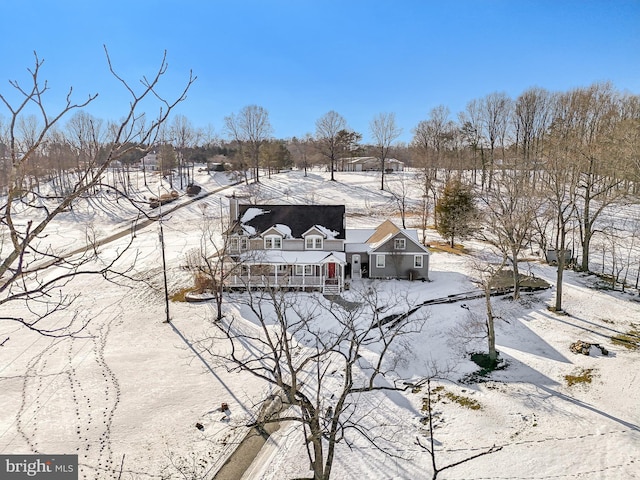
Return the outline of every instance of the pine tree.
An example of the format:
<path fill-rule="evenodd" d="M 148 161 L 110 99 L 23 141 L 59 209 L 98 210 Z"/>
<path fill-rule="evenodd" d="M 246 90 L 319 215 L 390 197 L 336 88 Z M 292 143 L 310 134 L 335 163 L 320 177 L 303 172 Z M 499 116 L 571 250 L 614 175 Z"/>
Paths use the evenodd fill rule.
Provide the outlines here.
<path fill-rule="evenodd" d="M 437 230 L 444 238 L 448 239 L 452 248 L 454 247 L 455 238 L 462 239 L 469 237 L 475 228 L 478 211 L 474 201 L 474 195 L 470 188 L 462 183 L 458 180 L 450 180 L 445 186 L 444 190 L 435 207 L 435 213 L 437 217 Z"/>

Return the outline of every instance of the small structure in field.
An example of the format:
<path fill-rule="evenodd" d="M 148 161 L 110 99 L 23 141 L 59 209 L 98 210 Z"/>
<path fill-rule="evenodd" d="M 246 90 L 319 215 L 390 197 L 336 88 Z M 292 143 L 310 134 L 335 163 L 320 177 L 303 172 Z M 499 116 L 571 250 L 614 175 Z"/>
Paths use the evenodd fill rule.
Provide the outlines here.
<path fill-rule="evenodd" d="M 158 197 L 150 197 L 149 202 L 150 208 L 154 209 L 162 205 L 175 201 L 179 197 L 179 193 L 173 189 L 170 193 L 162 194 Z"/>

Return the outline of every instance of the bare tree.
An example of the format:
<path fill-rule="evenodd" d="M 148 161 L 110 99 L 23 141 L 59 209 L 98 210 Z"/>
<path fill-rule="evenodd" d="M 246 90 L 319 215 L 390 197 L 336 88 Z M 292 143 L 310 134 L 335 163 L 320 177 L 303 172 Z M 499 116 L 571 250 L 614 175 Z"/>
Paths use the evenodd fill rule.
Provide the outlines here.
<path fill-rule="evenodd" d="M 254 180 L 259 183 L 259 170 L 260 148 L 271 136 L 273 129 L 269 120 L 269 115 L 267 110 L 260 106 L 253 105 L 243 107 L 238 114 L 232 114 L 224 118 L 226 131 L 231 138 L 241 144 L 246 144 L 248 151 L 248 155 L 251 160 L 254 170 Z"/>
<path fill-rule="evenodd" d="M 407 228 L 406 225 L 406 221 L 407 211 L 409 210 L 411 201 L 409 194 L 409 189 L 410 185 L 404 173 L 393 180 L 395 181 L 387 183 L 388 191 L 392 197 L 400 215 L 403 229 Z"/>
<path fill-rule="evenodd" d="M 248 325 L 243 320 L 231 318 L 216 322 L 218 334 L 202 344 L 207 351 L 230 368 L 248 372 L 276 389 L 276 396 L 266 400 L 271 407 L 262 411 L 272 412 L 256 416 L 251 425 L 263 427 L 274 422 L 289 421 L 299 423 L 304 431 L 303 441 L 306 445 L 315 480 L 327 480 L 331 477 L 336 445 L 341 441 L 350 442 L 352 433 L 363 436 L 380 450 L 379 427 L 365 428 L 362 422 L 364 413 L 359 410 L 357 396 L 378 391 L 396 391 L 411 388 L 399 379 L 393 380 L 395 364 L 392 357 L 391 347 L 407 335 L 419 331 L 424 321 L 414 310 L 412 316 L 406 313 L 391 315 L 376 295 L 375 289 L 359 293 L 353 304 L 334 303 L 320 297 L 305 298 L 272 290 L 245 293 L 244 299 L 254 318 L 255 325 Z M 274 403 L 289 407 L 284 415 L 278 416 Z"/>
<path fill-rule="evenodd" d="M 491 298 L 503 288 L 502 279 L 503 270 L 507 262 L 507 258 L 497 249 L 490 248 L 469 259 L 469 269 L 473 272 L 474 280 L 481 290 L 484 303 L 484 312 L 474 310 L 464 305 L 463 306 L 468 312 L 466 321 L 453 328 L 452 332 L 457 340 L 461 340 L 465 343 L 481 341 L 486 341 L 487 349 L 486 359 L 488 368 L 494 369 L 498 363 L 498 353 L 496 347 L 495 321 L 500 318 L 496 313 Z"/>
<path fill-rule="evenodd" d="M 520 295 L 520 275 L 518 265 L 518 259 L 521 252 L 531 239 L 536 218 L 539 214 L 541 203 L 531 185 L 529 172 L 525 170 L 502 170 L 495 176 L 495 188 L 490 191 L 486 191 L 482 199 L 485 205 L 485 228 L 479 233 L 483 240 L 496 247 L 508 260 L 511 265 L 513 274 L 513 300 L 518 299 Z"/>
<path fill-rule="evenodd" d="M 202 217 L 200 243 L 199 247 L 191 250 L 186 255 L 186 262 L 194 276 L 195 291 L 199 294 L 209 293 L 213 295 L 216 305 L 216 322 L 223 318 L 223 305 L 225 286 L 229 277 L 235 274 L 241 265 L 238 261 L 233 261 L 230 256 L 231 252 L 230 223 L 226 220 L 227 216 L 221 204 L 219 212 L 210 211 L 210 203 L 201 203 Z M 236 248 L 236 253 L 240 249 Z"/>
<path fill-rule="evenodd" d="M 424 171 L 430 171 L 432 174 L 432 180 L 436 180 L 438 169 L 445 167 L 444 160 L 446 150 L 450 147 L 453 139 L 454 124 L 449 119 L 449 109 L 443 105 L 439 105 L 431 110 L 428 119 L 420 122 L 413 131 L 414 135 L 412 143 L 417 148 L 421 155 L 421 166 Z"/>
<path fill-rule="evenodd" d="M 291 152 L 294 163 L 299 167 L 303 168 L 305 178 L 308 174 L 307 170 L 310 166 L 310 157 L 313 139 L 310 133 L 307 133 L 303 138 L 299 139 L 297 137 L 293 137 L 287 146 Z"/>
<path fill-rule="evenodd" d="M 556 297 L 553 309 L 557 312 L 562 312 L 563 276 L 566 262 L 567 238 L 574 217 L 579 177 L 579 171 L 577 165 L 571 161 L 570 151 L 571 147 L 565 141 L 569 136 L 567 131 L 572 113 L 571 102 L 569 97 L 565 95 L 557 96 L 554 106 L 554 121 L 550 130 L 549 140 L 545 144 L 545 170 L 543 180 L 543 190 L 548 198 L 548 204 L 553 215 L 555 235 L 552 241 L 557 257 Z"/>
<path fill-rule="evenodd" d="M 620 119 L 620 110 L 617 95 L 609 83 L 593 85 L 585 89 L 576 89 L 568 93 L 566 97 L 570 110 L 570 116 L 563 119 L 565 123 L 564 140 L 569 158 L 575 163 L 579 173 L 579 178 L 576 192 L 579 202 L 575 210 L 579 225 L 582 250 L 580 269 L 589 272 L 590 244 L 594 234 L 598 232 L 597 222 L 602 213 L 609 207 L 617 203 L 626 192 L 621 187 L 623 183 L 622 162 L 611 156 L 610 139 L 613 135 L 615 125 Z"/>
<path fill-rule="evenodd" d="M 46 98 L 50 86 L 41 77 L 42 60 L 35 54 L 35 67 L 29 70 L 29 84 L 25 86 L 16 80 L 10 82 L 19 100 L 13 103 L 6 94 L 0 94 L 0 100 L 9 112 L 8 147 L 11 164 L 7 194 L 1 206 L 0 238 L 2 254 L 0 265 L 0 305 L 16 302 L 28 303 L 28 315 L 21 317 L 4 314 L 0 320 L 16 322 L 43 335 L 56 336 L 71 334 L 84 326 L 74 326 L 73 314 L 65 325 L 47 323 L 47 318 L 69 307 L 75 295 L 65 290 L 65 285 L 73 278 L 82 275 L 99 274 L 108 279 L 124 274 L 115 269 L 115 264 L 123 252 L 101 264 L 92 262 L 100 255 L 93 238 L 89 240 L 93 243 L 77 257 L 65 256 L 59 249 L 45 244 L 42 240 L 51 229 L 53 221 L 83 197 L 91 194 L 95 187 L 103 183 L 105 171 L 115 161 L 141 144 L 150 144 L 172 110 L 184 99 L 195 78 L 191 74 L 184 88 L 174 100 L 168 100 L 159 93 L 158 86 L 167 69 L 166 52 L 158 69 L 152 77 L 143 77 L 141 85 L 136 89 L 116 72 L 105 46 L 106 58 L 111 74 L 130 95 L 130 102 L 121 121 L 113 125 L 102 155 L 87 159 L 72 188 L 59 198 L 54 198 L 43 201 L 38 192 L 32 188 L 28 167 L 31 160 L 46 143 L 49 136 L 60 121 L 72 112 L 88 106 L 98 95 L 94 94 L 79 102 L 74 102 L 70 88 L 61 108 L 51 114 Z M 37 128 L 25 133 L 19 126 L 28 108 L 34 107 L 39 113 Z M 143 102 L 154 99 L 158 102 L 159 112 L 153 119 L 141 112 Z"/>
<path fill-rule="evenodd" d="M 537 169 L 542 153 L 542 146 L 551 118 L 551 94 L 542 88 L 530 88 L 521 94 L 515 101 L 513 120 L 515 135 L 515 148 L 522 156 L 526 168 Z"/>
<path fill-rule="evenodd" d="M 481 99 L 480 108 L 483 129 L 482 130 L 489 147 L 489 169 L 488 182 L 486 186 L 490 190 L 492 187 L 493 170 L 495 166 L 496 160 L 495 156 L 496 148 L 500 147 L 502 151 L 502 157 L 503 161 L 506 143 L 506 137 L 512 106 L 512 100 L 504 93 L 495 92 L 486 96 Z M 485 187 L 483 182 L 483 188 Z"/>
<path fill-rule="evenodd" d="M 73 114 L 66 124 L 66 130 L 68 134 L 66 138 L 76 155 L 78 171 L 83 171 L 82 167 L 93 159 L 98 158 L 100 150 L 105 143 L 107 138 L 107 131 L 103 120 L 95 117 L 87 112 L 80 110 Z"/>
<path fill-rule="evenodd" d="M 340 139 L 340 132 L 347 129 L 346 119 L 333 110 L 325 114 L 316 121 L 316 137 L 317 145 L 321 154 L 328 159 L 330 163 L 331 181 L 335 181 L 334 173 L 338 156 L 342 152 L 343 148 Z"/>
<path fill-rule="evenodd" d="M 374 117 L 370 124 L 370 130 L 375 142 L 375 149 L 381 165 L 381 190 L 385 190 L 385 161 L 388 155 L 390 149 L 393 143 L 402 133 L 402 129 L 397 126 L 395 118 L 395 113 L 380 113 Z"/>
<path fill-rule="evenodd" d="M 477 182 L 477 154 L 480 150 L 481 170 L 481 184 L 484 189 L 487 179 L 487 168 L 482 132 L 482 118 L 480 108 L 480 103 L 477 99 L 468 102 L 464 111 L 458 114 L 458 118 L 460 126 L 461 135 L 465 144 L 472 150 L 472 162 L 473 168 L 472 173 L 473 177 L 472 180 L 474 184 Z"/>
<path fill-rule="evenodd" d="M 169 128 L 169 134 L 176 152 L 178 169 L 178 173 L 180 184 L 180 189 L 184 188 L 183 180 L 186 176 L 186 183 L 191 183 L 193 178 L 193 171 L 189 171 L 186 161 L 185 156 L 187 149 L 191 148 L 197 144 L 199 137 L 197 130 L 193 126 L 187 117 L 183 115 L 176 115 L 173 119 Z"/>

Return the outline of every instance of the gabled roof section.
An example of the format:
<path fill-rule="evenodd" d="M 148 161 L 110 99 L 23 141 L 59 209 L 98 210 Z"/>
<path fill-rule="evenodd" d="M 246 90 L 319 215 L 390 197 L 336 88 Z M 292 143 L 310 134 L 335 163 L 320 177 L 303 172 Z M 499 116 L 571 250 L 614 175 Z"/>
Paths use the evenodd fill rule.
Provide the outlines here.
<path fill-rule="evenodd" d="M 345 239 L 344 217 L 345 213 L 345 205 L 239 205 L 238 221 L 244 232 L 251 232 L 255 235 L 260 235 L 272 227 L 276 227 L 281 232 L 287 228 L 291 230 L 291 238 L 302 238 L 302 235 L 314 227 L 329 237 L 340 239 Z"/>
<path fill-rule="evenodd" d="M 372 253 L 380 248 L 385 244 L 398 237 L 404 238 L 417 246 L 426 253 L 430 255 L 430 250 L 419 242 L 416 235 L 411 235 L 416 231 L 408 230 L 399 230 L 394 233 L 390 233 L 386 236 L 376 243 L 369 243 Z"/>
<path fill-rule="evenodd" d="M 394 223 L 389 220 L 386 220 L 376 228 L 374 233 L 366 241 L 366 243 L 371 244 L 376 244 L 380 242 L 401 231 Z"/>
<path fill-rule="evenodd" d="M 326 239 L 332 239 L 337 238 L 337 235 L 339 235 L 339 232 L 330 230 L 323 226 L 319 225 L 315 225 L 301 234 L 304 237 L 311 235 L 317 235 L 321 236 Z"/>
<path fill-rule="evenodd" d="M 287 225 L 277 224 L 264 231 L 261 235 L 279 235 L 284 238 L 292 238 L 291 231 Z"/>

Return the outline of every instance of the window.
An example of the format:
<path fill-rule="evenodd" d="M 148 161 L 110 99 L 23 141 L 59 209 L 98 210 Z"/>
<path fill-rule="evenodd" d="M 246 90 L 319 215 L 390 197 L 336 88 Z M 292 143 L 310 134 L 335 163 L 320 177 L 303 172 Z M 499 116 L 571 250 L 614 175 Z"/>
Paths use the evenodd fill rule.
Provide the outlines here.
<path fill-rule="evenodd" d="M 269 235 L 271 236 L 266 236 L 264 239 L 264 248 L 267 249 L 281 249 L 282 247 L 282 238 L 279 236 L 273 235 Z"/>
<path fill-rule="evenodd" d="M 311 265 L 296 265 L 295 268 L 295 272 L 297 276 L 310 276 L 313 274 L 312 271 L 313 266 Z"/>
<path fill-rule="evenodd" d="M 423 256 L 421 255 L 415 255 L 414 258 L 414 268 L 423 268 Z"/>
<path fill-rule="evenodd" d="M 284 274 L 288 273 L 288 265 L 282 265 L 282 264 L 277 266 L 277 271 L 278 275 Z"/>
<path fill-rule="evenodd" d="M 396 238 L 394 241 L 394 249 L 397 250 L 404 250 L 406 247 L 406 239 L 402 238 Z"/>
<path fill-rule="evenodd" d="M 229 245 L 230 250 L 236 252 L 242 250 L 246 250 L 248 246 L 248 239 L 245 237 L 239 237 L 235 236 L 230 238 L 230 247 Z"/>
<path fill-rule="evenodd" d="M 323 247 L 323 241 L 322 237 L 318 236 L 307 236 L 305 239 L 305 248 L 308 250 L 321 250 Z"/>
<path fill-rule="evenodd" d="M 384 268 L 385 266 L 385 256 L 383 255 L 376 255 L 376 267 L 379 268 Z"/>

